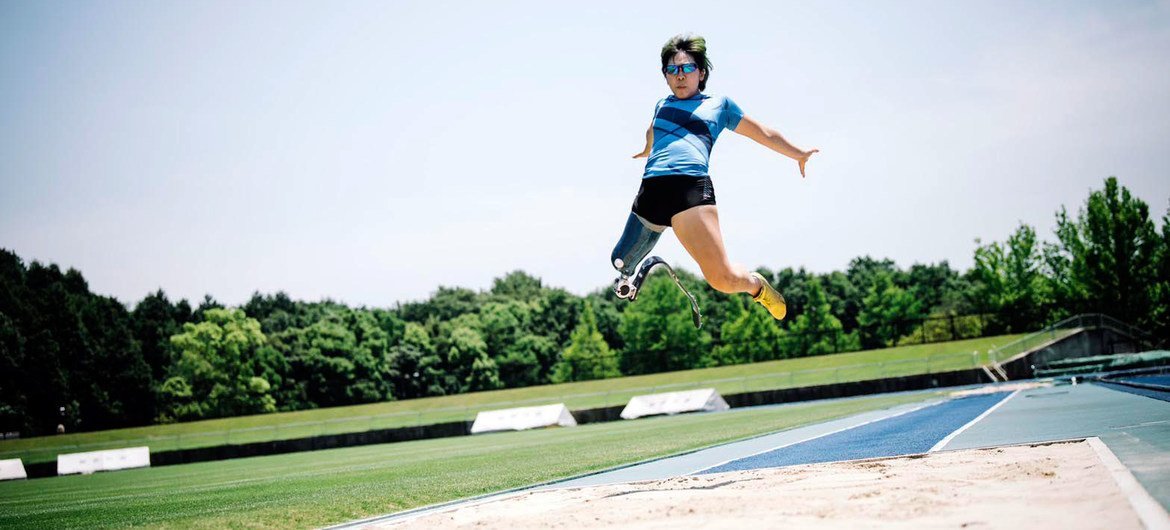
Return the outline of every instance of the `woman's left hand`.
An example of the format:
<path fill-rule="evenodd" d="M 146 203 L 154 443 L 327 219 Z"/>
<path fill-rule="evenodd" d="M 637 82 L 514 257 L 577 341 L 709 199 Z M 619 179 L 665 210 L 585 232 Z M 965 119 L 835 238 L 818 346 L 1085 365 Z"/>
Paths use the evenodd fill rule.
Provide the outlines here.
<path fill-rule="evenodd" d="M 818 153 L 820 149 L 811 149 L 811 150 L 803 152 L 802 155 L 797 158 L 802 179 L 805 178 L 805 165 L 808 160 L 814 153 Z"/>

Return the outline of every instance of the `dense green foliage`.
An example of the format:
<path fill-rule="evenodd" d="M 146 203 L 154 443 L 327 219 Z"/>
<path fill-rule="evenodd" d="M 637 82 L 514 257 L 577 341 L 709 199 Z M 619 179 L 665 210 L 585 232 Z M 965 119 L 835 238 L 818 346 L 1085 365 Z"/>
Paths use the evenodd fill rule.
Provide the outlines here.
<path fill-rule="evenodd" d="M 555 383 L 609 378 L 621 375 L 615 356 L 597 328 L 596 318 L 590 302 L 586 301 L 580 322 L 570 338 L 570 343 L 561 356 L 550 379 Z"/>
<path fill-rule="evenodd" d="M 279 381 L 285 369 L 284 359 L 269 347 L 257 321 L 246 317 L 242 310 L 216 309 L 206 311 L 202 322 L 184 324 L 183 332 L 171 337 L 171 343 L 178 356 L 158 391 L 159 419 L 163 421 L 184 420 L 272 412 L 276 410 L 274 397 L 270 393 L 272 380 Z"/>
<path fill-rule="evenodd" d="M 428 299 L 387 308 L 355 308 L 330 301 L 296 302 L 283 293 L 257 294 L 238 308 L 226 308 L 208 296 L 194 309 L 185 301 L 172 301 L 160 290 L 129 309 L 114 299 L 91 293 L 80 272 L 34 262 L 27 265 L 12 252 L 0 249 L 0 431 L 43 435 L 63 426 L 68 432 L 276 411 L 288 411 L 726 365 L 1029 330 L 1076 312 L 1103 312 L 1167 337 L 1170 328 L 1169 211 L 1159 232 L 1145 204 L 1110 177 L 1074 216 L 1061 209 L 1054 241 L 1044 243 L 1030 226 L 1022 225 L 1002 243 L 977 244 L 973 269 L 963 273 L 943 262 L 900 268 L 891 260 L 857 257 L 845 270 L 816 275 L 803 269 L 759 270 L 788 298 L 790 318 L 778 324 L 746 297 L 715 292 L 697 276 L 679 269 L 680 280 L 695 293 L 704 311 L 703 329 L 692 327 L 688 300 L 664 274 L 650 276 L 635 303 L 617 300 L 607 287 L 581 298 L 517 270 L 495 280 L 488 291 L 442 286 Z"/>

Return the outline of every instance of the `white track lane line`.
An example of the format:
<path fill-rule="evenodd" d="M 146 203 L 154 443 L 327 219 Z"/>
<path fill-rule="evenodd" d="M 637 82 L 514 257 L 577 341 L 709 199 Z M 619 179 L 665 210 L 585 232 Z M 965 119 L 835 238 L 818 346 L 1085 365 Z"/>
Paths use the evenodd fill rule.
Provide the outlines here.
<path fill-rule="evenodd" d="M 955 438 L 955 437 L 980 421 L 1017 395 L 1023 389 L 1015 391 L 1010 395 L 999 402 L 963 426 L 949 434 L 929 449 L 928 453 L 939 451 Z"/>
<path fill-rule="evenodd" d="M 467 507 L 503 500 L 529 493 L 525 491 L 509 490 L 502 492 L 491 493 L 476 497 L 459 499 L 411 509 L 395 513 L 379 515 L 320 528 L 324 530 L 376 529 L 411 521 L 426 516 L 440 513 L 444 513 Z"/>
<path fill-rule="evenodd" d="M 950 401 L 946 399 L 929 403 L 895 414 L 878 418 L 857 424 L 792 442 L 783 444 L 747 455 L 740 456 L 712 465 L 703 467 L 681 476 L 694 475 L 710 469 L 716 468 L 734 461 L 742 460 L 790 446 L 821 438 L 881 421 L 918 411 L 933 406 L 935 406 Z"/>
<path fill-rule="evenodd" d="M 1145 528 L 1161 530 L 1170 529 L 1170 516 L 1158 501 L 1154 499 L 1142 485 L 1136 479 L 1129 470 L 1103 442 L 1097 437 L 1091 437 L 1086 440 L 1097 454 L 1102 463 L 1111 473 L 1115 481 L 1126 496 L 1145 527 Z"/>

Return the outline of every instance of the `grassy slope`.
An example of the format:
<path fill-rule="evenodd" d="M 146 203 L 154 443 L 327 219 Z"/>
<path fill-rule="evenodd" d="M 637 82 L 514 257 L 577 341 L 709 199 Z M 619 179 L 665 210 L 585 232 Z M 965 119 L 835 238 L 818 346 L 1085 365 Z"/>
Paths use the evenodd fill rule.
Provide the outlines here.
<path fill-rule="evenodd" d="M 77 476 L 0 483 L 0 528 L 109 527 L 135 525 L 212 528 L 286 528 L 319 526 L 527 485 L 862 412 L 927 399 L 938 395 L 917 393 L 737 410 L 724 413 L 673 416 L 554 429 L 429 440 Z"/>
<path fill-rule="evenodd" d="M 53 461 L 58 453 L 147 445 L 155 452 L 176 449 L 291 438 L 383 428 L 473 419 L 477 410 L 565 402 L 571 410 L 623 404 L 633 395 L 701 387 L 714 387 L 724 394 L 972 368 L 978 366 L 973 352 L 984 352 L 991 347 L 1008 343 L 1021 335 L 1011 335 L 934 344 L 909 346 L 758 363 L 572 383 L 362 405 L 222 419 L 47 437 L 0 441 L 0 458 L 22 458 L 26 463 Z"/>

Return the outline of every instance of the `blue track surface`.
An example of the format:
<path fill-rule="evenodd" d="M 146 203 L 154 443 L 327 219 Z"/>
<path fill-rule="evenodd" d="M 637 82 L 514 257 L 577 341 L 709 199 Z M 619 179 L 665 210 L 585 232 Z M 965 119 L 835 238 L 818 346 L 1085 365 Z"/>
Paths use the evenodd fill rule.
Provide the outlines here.
<path fill-rule="evenodd" d="M 923 453 L 928 451 L 938 442 L 1007 397 L 1007 392 L 956 399 L 920 410 L 815 439 L 729 462 L 703 471 L 702 473 L 712 473 L 794 465 Z"/>
<path fill-rule="evenodd" d="M 1128 377 L 1123 379 L 1125 381 L 1143 384 L 1162 386 L 1170 390 L 1170 375 L 1149 375 L 1145 376 Z"/>

